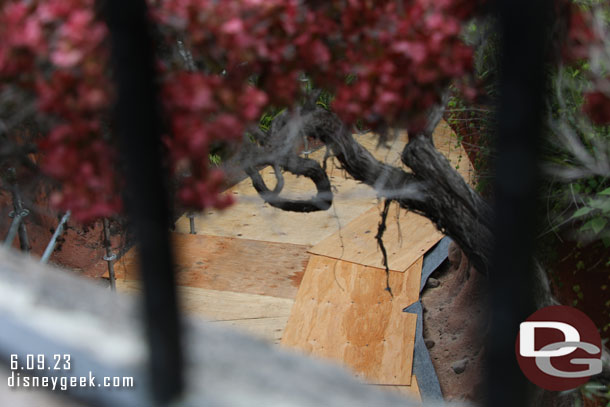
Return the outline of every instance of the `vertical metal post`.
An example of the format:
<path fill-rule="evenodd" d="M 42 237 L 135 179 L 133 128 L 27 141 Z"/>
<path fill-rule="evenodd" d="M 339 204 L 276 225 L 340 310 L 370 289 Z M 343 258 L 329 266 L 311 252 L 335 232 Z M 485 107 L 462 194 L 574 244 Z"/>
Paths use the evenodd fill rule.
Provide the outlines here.
<path fill-rule="evenodd" d="M 115 274 L 113 264 L 116 257 L 112 250 L 110 238 L 110 233 L 109 222 L 107 218 L 103 218 L 104 245 L 106 253 L 103 258 L 107 263 L 109 275 L 110 286 L 112 291 L 116 291 L 116 285 Z"/>
<path fill-rule="evenodd" d="M 498 130 L 494 205 L 495 213 L 494 231 L 495 245 L 490 276 L 491 321 L 488 345 L 488 382 L 487 405 L 495 407 L 511 407 L 528 405 L 528 385 L 518 366 L 515 353 L 515 342 L 520 323 L 533 311 L 533 255 L 536 215 L 539 141 L 541 137 L 544 108 L 544 94 L 547 84 L 545 65 L 548 61 L 550 46 L 548 42 L 552 20 L 552 2 L 548 0 L 531 1 L 521 0 L 496 0 L 501 32 L 501 66 L 499 82 L 500 101 L 497 111 Z"/>
<path fill-rule="evenodd" d="M 117 133 L 120 143 L 120 151 L 126 174 L 124 193 L 125 204 L 138 249 L 143 291 L 144 306 L 143 310 L 149 345 L 149 358 L 153 397 L 156 404 L 167 405 L 178 398 L 183 388 L 182 355 L 180 324 L 172 256 L 168 232 L 170 224 L 169 198 L 161 157 L 162 144 L 161 140 L 162 124 L 155 69 L 155 53 L 146 0 L 107 0 L 102 2 L 109 31 L 112 50 L 113 71 L 117 90 L 117 100 L 115 118 Z"/>
<path fill-rule="evenodd" d="M 194 214 L 190 212 L 189 212 L 187 216 L 189 219 L 190 230 L 190 234 L 196 234 L 195 224 L 194 219 Z"/>
<path fill-rule="evenodd" d="M 308 158 L 309 156 L 312 152 L 309 148 L 309 141 L 307 136 L 305 134 L 303 137 L 304 148 L 303 146 L 303 153 L 305 158 Z"/>

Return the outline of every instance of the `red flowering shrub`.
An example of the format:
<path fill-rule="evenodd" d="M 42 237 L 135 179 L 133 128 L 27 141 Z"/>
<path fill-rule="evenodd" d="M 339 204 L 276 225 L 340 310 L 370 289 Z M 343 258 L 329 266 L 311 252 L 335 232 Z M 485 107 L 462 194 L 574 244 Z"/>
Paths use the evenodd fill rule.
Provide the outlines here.
<path fill-rule="evenodd" d="M 595 30 L 594 17 L 591 10 L 581 8 L 576 4 L 569 4 L 569 21 L 567 37 L 563 47 L 562 52 L 565 61 L 569 63 L 576 63 L 579 61 L 586 60 L 593 54 L 603 54 L 604 44 L 603 34 Z M 595 90 L 585 93 L 585 101 L 582 107 L 582 111 L 590 118 L 592 122 L 598 125 L 606 125 L 610 124 L 610 95 L 598 90 Z M 599 83 L 607 82 L 609 78 L 597 75 L 592 72 L 586 72 L 587 78 L 598 88 L 607 88 L 607 86 L 599 85 Z"/>
<path fill-rule="evenodd" d="M 51 196 L 52 203 L 60 208 L 72 209 L 77 217 L 84 220 L 111 214 L 121 209 L 118 184 L 113 170 L 114 152 L 103 136 L 101 120 L 107 112 L 111 97 L 111 83 L 106 74 L 106 63 L 108 50 L 104 43 L 107 31 L 105 25 L 96 19 L 93 9 L 94 0 L 53 0 L 40 2 L 4 1 L 0 3 L 0 74 L 0 88 L 17 85 L 32 93 L 36 99 L 40 113 L 51 118 L 53 124 L 40 140 L 42 170 L 62 183 L 62 189 Z"/>
<path fill-rule="evenodd" d="M 246 129 L 269 106 L 293 106 L 303 91 L 298 79 L 305 73 L 315 85 L 335 94 L 332 107 L 347 124 L 361 119 L 373 128 L 401 126 L 415 132 L 421 129 L 425 110 L 439 102 L 440 92 L 453 80 L 471 71 L 472 51 L 460 40 L 462 26 L 480 6 L 481 0 L 417 0 L 406 2 L 391 0 L 329 0 L 325 2 L 292 0 L 149 0 L 153 15 L 168 46 L 175 48 L 179 40 L 192 55 L 196 70 L 177 60 L 161 60 L 159 72 L 162 88 L 162 99 L 170 125 L 170 132 L 165 139 L 173 169 L 181 175 L 178 197 L 191 208 L 225 207 L 231 200 L 221 194 L 223 179 L 219 172 L 210 170 L 208 155 L 212 142 L 240 142 Z M 87 220 L 112 214 L 121 209 L 120 183 L 115 173 L 115 154 L 109 127 L 106 123 L 113 97 L 107 66 L 109 52 L 106 42 L 107 27 L 95 15 L 94 0 L 0 1 L 0 88 L 17 86 L 30 92 L 37 102 L 40 113 L 51 123 L 47 132 L 39 136 L 43 171 L 62 183 L 52 202 L 61 209 L 71 209 L 78 219 Z M 586 40 L 586 34 L 573 37 L 578 44 Z"/>

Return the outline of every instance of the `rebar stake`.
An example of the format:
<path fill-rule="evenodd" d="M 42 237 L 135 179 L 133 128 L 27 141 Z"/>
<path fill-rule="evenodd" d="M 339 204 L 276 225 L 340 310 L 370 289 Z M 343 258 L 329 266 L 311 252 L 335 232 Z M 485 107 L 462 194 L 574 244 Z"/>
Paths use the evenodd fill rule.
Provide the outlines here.
<path fill-rule="evenodd" d="M 47 263 L 48 260 L 53 252 L 54 252 L 57 240 L 63 231 L 65 225 L 69 219 L 72 211 L 67 211 L 62 218 L 59 223 L 43 254 L 41 258 L 40 263 Z"/>
<path fill-rule="evenodd" d="M 106 253 L 103 258 L 107 262 L 110 284 L 111 290 L 116 292 L 116 284 L 114 268 L 113 263 L 117 256 L 112 251 L 110 237 L 109 222 L 107 218 L 103 218 L 104 240 L 104 244 L 106 251 Z"/>

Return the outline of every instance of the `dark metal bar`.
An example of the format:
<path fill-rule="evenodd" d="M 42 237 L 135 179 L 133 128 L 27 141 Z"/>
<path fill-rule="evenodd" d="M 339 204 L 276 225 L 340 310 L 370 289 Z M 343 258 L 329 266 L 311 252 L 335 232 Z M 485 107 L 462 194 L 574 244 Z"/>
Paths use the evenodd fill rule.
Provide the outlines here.
<path fill-rule="evenodd" d="M 533 311 L 532 290 L 533 263 L 532 259 L 535 236 L 539 141 L 541 137 L 546 83 L 545 65 L 549 50 L 548 37 L 550 29 L 552 5 L 550 0 L 529 1 L 521 0 L 498 0 L 496 4 L 499 17 L 501 36 L 501 69 L 499 83 L 500 100 L 497 111 L 498 129 L 495 188 L 495 217 L 494 230 L 495 246 L 490 275 L 491 305 L 492 315 L 488 345 L 488 384 L 487 405 L 496 407 L 528 405 L 528 384 L 518 366 L 515 353 L 515 342 L 520 323 Z"/>
<path fill-rule="evenodd" d="M 109 222 L 107 218 L 103 218 L 104 242 L 106 253 L 103 258 L 107 263 L 109 275 L 110 286 L 112 291 L 116 291 L 116 282 L 114 269 L 113 265 L 117 255 L 113 253 L 112 250 L 110 238 L 110 233 Z"/>
<path fill-rule="evenodd" d="M 62 218 L 59 223 L 45 250 L 40 260 L 40 263 L 46 263 L 55 249 L 56 245 L 57 239 L 63 231 L 65 225 L 69 219 L 72 211 L 67 211 Z"/>
<path fill-rule="evenodd" d="M 193 213 L 189 213 L 188 215 L 190 228 L 190 234 L 196 234 L 195 224 L 194 219 L 194 215 Z"/>
<path fill-rule="evenodd" d="M 117 88 L 116 125 L 121 144 L 121 152 L 126 171 L 125 203 L 138 248 L 144 298 L 144 314 L 149 343 L 151 376 L 154 400 L 161 405 L 166 405 L 178 397 L 183 387 L 182 360 L 179 316 L 177 306 L 177 297 L 169 237 L 169 215 L 168 196 L 164 173 L 161 163 L 161 131 L 162 127 L 155 74 L 155 58 L 146 0 L 106 0 L 104 4 L 112 49 L 113 69 Z"/>

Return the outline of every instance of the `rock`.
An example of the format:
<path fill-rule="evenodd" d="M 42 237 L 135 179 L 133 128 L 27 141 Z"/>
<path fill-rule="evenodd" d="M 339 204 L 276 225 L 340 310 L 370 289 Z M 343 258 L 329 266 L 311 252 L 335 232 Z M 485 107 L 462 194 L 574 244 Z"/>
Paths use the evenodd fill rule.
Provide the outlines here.
<path fill-rule="evenodd" d="M 448 258 L 451 264 L 455 267 L 459 267 L 462 257 L 462 252 L 460 248 L 453 242 L 450 243 L 448 250 Z"/>
<path fill-rule="evenodd" d="M 460 374 L 464 372 L 466 370 L 467 362 L 468 364 L 468 359 L 463 359 L 453 363 L 451 366 L 453 370 L 456 374 Z"/>
<path fill-rule="evenodd" d="M 426 339 L 425 342 L 426 347 L 429 349 L 433 348 L 435 346 L 435 342 L 434 341 L 430 339 Z"/>
<path fill-rule="evenodd" d="M 439 286 L 440 286 L 440 281 L 437 279 L 433 278 L 429 278 L 427 281 L 427 287 L 431 288 L 435 288 Z"/>

